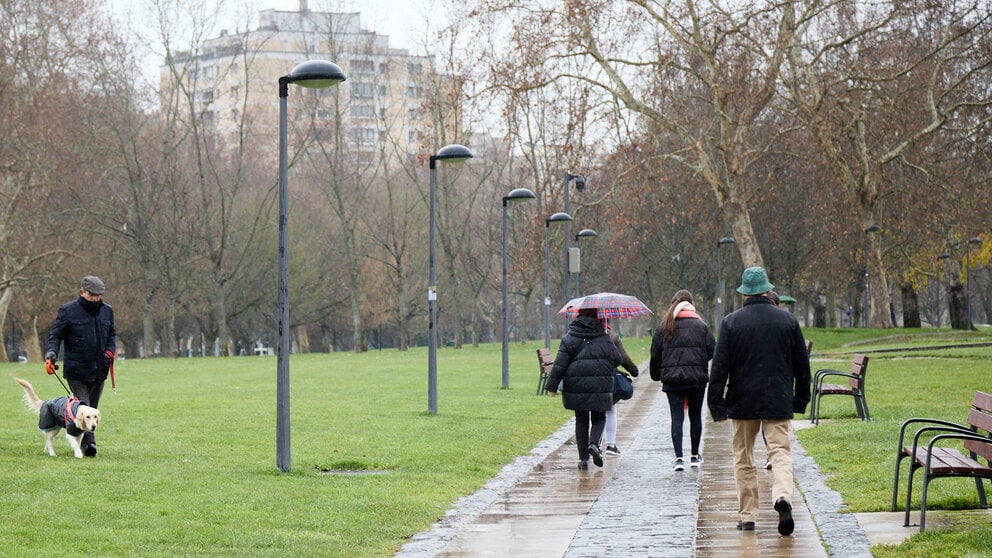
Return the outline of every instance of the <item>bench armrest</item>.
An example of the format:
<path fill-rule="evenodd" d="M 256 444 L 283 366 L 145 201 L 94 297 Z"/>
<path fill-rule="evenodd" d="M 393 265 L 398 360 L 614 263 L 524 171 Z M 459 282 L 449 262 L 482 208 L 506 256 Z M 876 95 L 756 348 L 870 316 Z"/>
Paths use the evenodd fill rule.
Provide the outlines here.
<path fill-rule="evenodd" d="M 904 446 L 905 434 L 908 427 L 914 424 L 920 424 L 927 426 L 935 427 L 940 426 L 957 431 L 971 431 L 968 426 L 953 422 L 940 419 L 936 419 L 921 417 L 914 417 L 904 421 L 900 429 L 897 452 L 901 452 Z"/>
<path fill-rule="evenodd" d="M 814 377 L 814 383 L 816 383 L 820 378 L 822 376 L 837 374 L 844 374 L 845 372 L 841 370 L 824 368 L 825 369 L 819 369 L 815 372 Z"/>
<path fill-rule="evenodd" d="M 938 434 L 931 439 L 927 447 L 928 454 L 927 456 L 926 465 L 927 469 L 931 469 L 931 461 L 934 447 L 938 442 L 946 440 L 957 440 L 961 441 L 970 440 L 983 443 L 992 443 L 992 439 L 973 433 L 969 434 L 965 433 L 947 433 L 943 434 Z"/>
<path fill-rule="evenodd" d="M 915 455 L 920 445 L 920 439 L 926 433 L 936 433 L 930 439 L 929 443 L 923 442 L 931 448 L 933 439 L 954 435 L 977 436 L 974 430 L 969 427 L 951 424 L 951 426 L 943 425 L 931 425 L 925 426 L 916 431 L 913 441 L 913 446 L 912 455 Z M 902 447 L 898 450 L 902 452 Z"/>
<path fill-rule="evenodd" d="M 814 379 L 814 385 L 818 390 L 823 384 L 825 378 L 834 376 L 839 377 L 844 377 L 852 379 L 859 379 L 857 375 L 837 370 L 832 370 L 824 369 L 819 371 L 818 371 Z"/>

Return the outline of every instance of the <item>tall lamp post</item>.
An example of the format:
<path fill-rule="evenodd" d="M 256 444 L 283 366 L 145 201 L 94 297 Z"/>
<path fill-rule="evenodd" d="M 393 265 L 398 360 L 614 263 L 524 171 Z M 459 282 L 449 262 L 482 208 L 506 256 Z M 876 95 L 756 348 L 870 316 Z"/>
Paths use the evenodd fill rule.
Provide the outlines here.
<path fill-rule="evenodd" d="M 277 467 L 285 473 L 291 470 L 290 449 L 290 388 L 289 375 L 290 335 L 288 293 L 288 167 L 287 111 L 288 85 L 292 83 L 305 88 L 325 88 L 345 81 L 346 77 L 340 67 L 333 63 L 321 60 L 310 60 L 299 64 L 287 75 L 278 79 L 280 108 L 279 133 L 279 192 L 278 253 L 278 313 L 277 398 Z"/>
<path fill-rule="evenodd" d="M 563 258 L 563 268 L 564 273 L 563 280 L 563 295 L 567 301 L 569 298 L 569 290 L 570 277 L 568 259 L 570 232 L 570 223 L 566 221 L 564 225 Z M 564 174 L 564 213 L 570 215 L 569 200 L 569 182 L 574 180 L 575 187 L 577 191 L 582 192 L 586 186 L 585 176 L 572 174 L 567 171 Z"/>
<path fill-rule="evenodd" d="M 580 285 L 580 270 L 579 247 L 579 242 L 580 238 L 593 238 L 598 236 L 598 233 L 592 229 L 586 228 L 581 230 L 575 235 L 574 239 L 576 242 L 576 247 L 574 248 L 575 260 L 575 297 L 581 296 Z"/>
<path fill-rule="evenodd" d="M 941 310 L 940 297 L 941 290 L 940 273 L 941 267 L 945 265 L 945 261 L 950 258 L 950 254 L 945 252 L 937 256 L 938 264 L 936 277 L 937 281 L 937 296 L 936 298 L 937 302 L 936 307 L 937 305 L 936 327 L 939 329 L 941 326 L 942 308 Z"/>
<path fill-rule="evenodd" d="M 568 213 L 564 212 L 556 212 L 546 219 L 545 253 L 544 316 L 544 332 L 545 348 L 550 349 L 550 306 L 551 304 L 550 295 L 550 223 L 555 222 L 563 222 L 567 225 L 572 219 Z M 567 288 L 565 295 L 567 297 Z"/>
<path fill-rule="evenodd" d="M 719 239 L 717 247 L 716 270 L 717 274 L 716 295 L 716 303 L 714 321 L 714 325 L 718 328 L 721 321 L 722 321 L 723 303 L 722 299 L 724 287 L 721 269 L 721 246 L 725 244 L 735 244 L 735 238 L 728 236 Z"/>
<path fill-rule="evenodd" d="M 972 246 L 980 247 L 982 242 L 980 238 L 975 237 L 970 239 L 969 238 L 966 255 L 966 270 L 967 276 L 965 285 L 966 303 L 966 317 L 967 319 L 966 328 L 970 330 L 973 329 L 972 314 L 970 299 L 970 281 L 972 273 L 971 272 L 971 260 L 970 256 Z"/>
<path fill-rule="evenodd" d="M 508 304 L 508 278 L 507 245 L 508 205 L 510 201 L 515 202 L 524 201 L 536 198 L 534 192 L 526 188 L 518 188 L 512 190 L 502 198 L 502 385 L 503 389 L 509 389 L 509 361 L 508 320 L 507 316 Z"/>
<path fill-rule="evenodd" d="M 428 292 L 429 325 L 428 338 L 428 401 L 429 411 L 434 415 L 438 414 L 437 399 L 437 340 L 436 317 L 437 312 L 436 265 L 435 255 L 436 251 L 435 232 L 436 226 L 435 207 L 436 203 L 436 161 L 442 161 L 449 163 L 460 163 L 473 157 L 473 153 L 467 147 L 457 144 L 451 144 L 443 147 L 429 159 L 430 182 L 429 187 L 429 269 Z"/>
<path fill-rule="evenodd" d="M 868 328 L 870 324 L 870 292 L 869 269 L 868 257 L 869 249 L 869 235 L 880 230 L 879 225 L 872 225 L 865 229 L 864 246 L 864 300 L 863 327 Z"/>

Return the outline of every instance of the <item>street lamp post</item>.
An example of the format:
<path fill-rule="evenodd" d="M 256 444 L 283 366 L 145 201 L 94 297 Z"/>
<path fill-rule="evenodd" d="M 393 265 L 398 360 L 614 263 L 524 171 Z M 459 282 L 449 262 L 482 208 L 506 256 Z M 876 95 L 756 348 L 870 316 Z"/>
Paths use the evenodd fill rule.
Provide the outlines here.
<path fill-rule="evenodd" d="M 549 290 L 550 288 L 550 223 L 555 222 L 563 222 L 567 225 L 572 219 L 568 213 L 564 212 L 556 212 L 546 219 L 545 253 L 544 316 L 545 327 L 544 332 L 545 348 L 550 349 L 550 307 L 551 303 Z M 567 288 L 565 295 L 567 297 Z"/>
<path fill-rule="evenodd" d="M 563 248 L 563 295 L 567 301 L 569 298 L 569 290 L 570 277 L 568 262 L 568 256 L 570 236 L 570 225 L 567 221 L 564 223 Z M 567 171 L 564 174 L 564 213 L 570 215 L 569 200 L 569 182 L 574 180 L 576 190 L 582 192 L 586 186 L 585 176 L 572 174 Z"/>
<path fill-rule="evenodd" d="M 863 327 L 868 328 L 870 324 L 870 293 L 869 270 L 868 258 L 869 248 L 869 235 L 880 230 L 879 225 L 872 225 L 865 229 L 864 246 L 864 298 Z"/>
<path fill-rule="evenodd" d="M 715 327 L 719 327 L 719 325 L 722 320 L 722 297 L 724 288 L 721 267 L 721 246 L 725 244 L 735 244 L 735 238 L 728 236 L 719 239 L 717 247 L 717 265 L 716 270 L 717 274 L 716 297 L 716 303 L 714 321 Z"/>
<path fill-rule="evenodd" d="M 970 255 L 972 246 L 980 247 L 982 242 L 980 238 L 976 237 L 969 239 L 966 254 L 966 272 L 967 274 L 965 286 L 966 302 L 966 328 L 969 330 L 973 329 L 972 315 L 970 299 L 971 261 Z"/>
<path fill-rule="evenodd" d="M 525 201 L 536 197 L 533 191 L 526 188 L 518 188 L 510 191 L 508 195 L 502 198 L 502 385 L 503 389 L 509 389 L 509 362 L 508 319 L 507 315 L 508 305 L 508 275 L 507 248 L 508 202 L 514 202 Z"/>
<path fill-rule="evenodd" d="M 473 157 L 473 153 L 466 147 L 458 144 L 451 144 L 443 147 L 429 159 L 430 182 L 429 187 L 429 268 L 428 291 L 429 324 L 428 339 L 428 401 L 429 411 L 434 415 L 438 414 L 437 399 L 437 331 L 436 326 L 437 304 L 435 242 L 436 219 L 435 215 L 436 195 L 436 161 L 442 161 L 452 163 L 462 162 Z"/>
<path fill-rule="evenodd" d="M 575 297 L 581 296 L 580 285 L 580 271 L 579 246 L 579 238 L 593 238 L 598 236 L 598 233 L 592 229 L 586 228 L 581 230 L 575 235 L 574 239 L 576 242 L 575 252 L 574 253 L 576 257 L 575 260 Z"/>
<path fill-rule="evenodd" d="M 942 266 L 946 265 L 945 261 L 950 258 L 950 254 L 945 252 L 938 255 L 938 264 L 936 277 L 937 281 L 937 307 L 936 326 L 939 330 L 941 326 L 942 311 L 940 301 L 941 284 L 940 279 L 940 271 Z"/>
<path fill-rule="evenodd" d="M 290 450 L 290 389 L 289 374 L 290 336 L 288 292 L 288 152 L 287 111 L 288 85 L 292 83 L 305 88 L 323 88 L 335 85 L 346 80 L 345 74 L 335 63 L 319 60 L 310 60 L 296 65 L 289 74 L 278 79 L 280 111 L 279 130 L 279 174 L 278 269 L 278 314 L 277 397 L 277 467 L 285 473 L 291 470 Z"/>

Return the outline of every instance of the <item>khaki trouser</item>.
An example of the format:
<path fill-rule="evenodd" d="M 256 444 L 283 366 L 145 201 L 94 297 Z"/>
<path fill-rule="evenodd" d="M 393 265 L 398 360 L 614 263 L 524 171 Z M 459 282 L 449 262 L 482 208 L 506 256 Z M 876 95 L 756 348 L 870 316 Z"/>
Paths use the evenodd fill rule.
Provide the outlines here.
<path fill-rule="evenodd" d="M 732 420 L 735 475 L 739 504 L 740 522 L 755 522 L 758 516 L 759 501 L 757 473 L 754 463 L 754 445 L 759 431 L 763 431 L 767 445 L 767 450 L 772 466 L 771 473 L 773 477 L 771 500 L 772 504 L 780 498 L 784 498 L 791 503 L 794 487 L 791 451 L 791 420 L 759 420 Z"/>

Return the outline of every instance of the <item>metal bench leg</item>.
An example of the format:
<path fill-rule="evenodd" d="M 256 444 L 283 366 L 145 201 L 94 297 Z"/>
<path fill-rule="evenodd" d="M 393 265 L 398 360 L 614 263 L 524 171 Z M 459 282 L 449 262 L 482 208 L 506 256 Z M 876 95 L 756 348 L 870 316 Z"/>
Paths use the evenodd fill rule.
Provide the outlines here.
<path fill-rule="evenodd" d="M 932 479 L 924 467 L 924 483 L 921 496 L 921 506 L 920 529 L 921 534 L 925 528 L 925 521 L 927 497 L 928 485 Z"/>
<path fill-rule="evenodd" d="M 915 456 L 910 457 L 914 460 L 910 466 L 907 487 L 907 494 L 905 508 L 904 528 L 910 526 L 910 519 L 911 499 L 913 479 L 913 476 L 915 472 L 920 466 L 915 463 Z"/>
<path fill-rule="evenodd" d="M 906 457 L 906 455 L 900 447 L 896 459 L 895 470 L 893 488 L 891 510 L 894 512 L 898 510 L 898 487 L 900 466 L 902 459 Z"/>
<path fill-rule="evenodd" d="M 864 412 L 864 420 L 871 421 L 870 414 L 866 398 L 863 392 L 860 397 L 862 405 Z"/>

